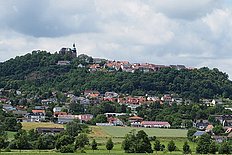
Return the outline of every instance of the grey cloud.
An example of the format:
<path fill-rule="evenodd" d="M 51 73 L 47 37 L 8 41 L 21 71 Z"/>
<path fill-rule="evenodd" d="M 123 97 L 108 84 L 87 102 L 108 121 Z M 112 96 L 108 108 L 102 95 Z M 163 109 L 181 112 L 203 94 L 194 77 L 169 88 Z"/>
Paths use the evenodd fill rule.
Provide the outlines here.
<path fill-rule="evenodd" d="M 232 24 L 230 21 L 232 14 L 230 7 L 225 6 L 224 0 L 220 1 L 216 0 L 180 0 L 147 0 L 143 1 L 139 0 L 116 0 L 97 0 L 93 1 L 79 0 L 42 0 L 38 1 L 24 0 L 12 0 L 6 1 L 0 0 L 0 7 L 1 11 L 0 18 L 0 37 L 0 60 L 2 61 L 17 55 L 27 53 L 34 49 L 44 49 L 52 52 L 58 50 L 63 46 L 71 46 L 73 42 L 77 42 L 78 46 L 79 52 L 91 55 L 95 57 L 101 57 L 118 60 L 128 60 L 132 62 L 149 62 L 159 64 L 184 64 L 192 67 L 205 65 L 211 67 L 218 67 L 229 72 L 230 59 L 232 59 L 232 53 L 228 51 L 232 50 L 231 40 L 232 42 Z M 226 64 L 222 64 L 224 59 Z"/>
<path fill-rule="evenodd" d="M 11 2 L 8 8 L 14 9 L 3 19 L 8 27 L 20 33 L 36 37 L 59 37 L 76 33 L 81 33 L 96 32 L 100 30 L 97 27 L 96 20 L 93 13 L 91 14 L 88 13 L 88 10 L 83 10 L 83 8 L 78 7 L 76 8 L 80 10 L 75 10 L 75 8 L 72 10 L 60 7 L 56 7 L 57 1 L 52 1 L 42 0 L 38 1 L 22 0 L 23 1 Z M 79 3 L 74 3 L 69 5 L 66 7 L 73 5 L 79 5 Z"/>

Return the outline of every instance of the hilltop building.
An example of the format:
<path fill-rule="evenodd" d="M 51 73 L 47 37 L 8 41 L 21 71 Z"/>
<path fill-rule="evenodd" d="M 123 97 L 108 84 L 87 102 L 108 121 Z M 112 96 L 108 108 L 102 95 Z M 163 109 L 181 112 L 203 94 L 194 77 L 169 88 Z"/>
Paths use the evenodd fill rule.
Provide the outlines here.
<path fill-rule="evenodd" d="M 72 57 L 72 58 L 76 58 L 77 56 L 77 50 L 75 44 L 73 44 L 73 48 L 64 48 L 66 47 L 61 48 L 61 50 L 59 52 L 60 55 L 68 55 Z"/>

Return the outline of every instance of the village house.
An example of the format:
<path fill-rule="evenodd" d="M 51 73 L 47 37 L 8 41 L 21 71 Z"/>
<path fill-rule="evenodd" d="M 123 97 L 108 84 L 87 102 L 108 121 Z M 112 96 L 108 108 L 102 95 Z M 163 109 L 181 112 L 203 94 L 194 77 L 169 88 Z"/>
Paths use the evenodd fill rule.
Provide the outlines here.
<path fill-rule="evenodd" d="M 104 114 L 107 118 L 110 117 L 115 117 L 128 115 L 125 113 L 106 113 Z"/>
<path fill-rule="evenodd" d="M 63 112 L 59 111 L 61 112 L 54 112 L 53 115 L 56 119 L 59 115 L 68 115 L 67 112 Z"/>
<path fill-rule="evenodd" d="M 61 112 L 62 108 L 63 107 L 54 107 L 53 110 L 53 112 Z"/>
<path fill-rule="evenodd" d="M 165 94 L 165 95 L 161 97 L 161 101 L 165 102 L 170 104 L 171 103 L 173 102 L 172 97 L 170 94 Z"/>
<path fill-rule="evenodd" d="M 48 98 L 50 99 L 45 99 L 41 100 L 41 104 L 44 105 L 48 105 L 52 103 L 57 102 L 57 99 L 53 98 Z"/>
<path fill-rule="evenodd" d="M 232 127 L 232 115 L 213 115 L 215 118 L 215 120 L 220 122 L 223 126 L 224 127 L 228 127 L 226 128 L 231 127 Z"/>
<path fill-rule="evenodd" d="M 193 136 L 198 137 L 199 137 L 205 134 L 207 132 L 203 131 L 196 131 L 193 135 Z"/>
<path fill-rule="evenodd" d="M 63 129 L 65 128 L 53 128 L 43 127 L 39 127 L 35 129 L 37 130 L 36 131 L 40 134 L 54 134 L 59 133 L 65 130 Z"/>
<path fill-rule="evenodd" d="M 61 124 L 65 124 L 69 122 L 71 122 L 76 119 L 79 119 L 78 115 L 71 115 L 67 114 L 69 115 L 58 115 L 58 123 Z"/>
<path fill-rule="evenodd" d="M 170 67 L 177 70 L 185 69 L 187 68 L 183 65 L 170 65 Z"/>
<path fill-rule="evenodd" d="M 105 92 L 104 97 L 106 97 L 117 98 L 118 96 L 119 95 L 115 92 Z"/>
<path fill-rule="evenodd" d="M 223 103 L 222 99 L 213 99 L 211 105 L 212 106 L 218 105 L 222 105 Z"/>
<path fill-rule="evenodd" d="M 140 127 L 141 125 L 142 120 L 143 122 L 143 118 L 138 116 L 131 116 L 133 117 L 129 117 L 128 120 L 130 122 L 131 126 L 136 127 Z"/>
<path fill-rule="evenodd" d="M 174 102 L 178 105 L 182 104 L 183 103 L 183 99 L 181 98 L 172 98 L 172 102 Z"/>
<path fill-rule="evenodd" d="M 89 114 L 85 114 L 81 115 L 58 115 L 58 123 L 63 124 L 65 124 L 72 121 L 76 119 L 80 120 L 80 122 L 85 122 L 90 121 L 93 117 L 93 115 Z"/>
<path fill-rule="evenodd" d="M 194 127 L 200 130 L 204 130 L 210 123 L 209 124 L 208 120 L 198 120 L 195 122 L 193 122 L 193 127 Z"/>
<path fill-rule="evenodd" d="M 93 64 L 89 66 L 89 71 L 91 72 L 95 72 L 101 70 L 101 66 L 98 64 Z"/>
<path fill-rule="evenodd" d="M 213 106 L 212 103 L 212 99 L 201 99 L 200 102 L 205 105 L 209 106 Z"/>
<path fill-rule="evenodd" d="M 0 98 L 0 103 L 5 103 L 9 100 L 7 98 Z"/>
<path fill-rule="evenodd" d="M 98 91 L 92 90 L 87 90 L 85 91 L 84 92 L 84 96 L 87 98 L 97 98 L 101 95 L 100 94 Z"/>
<path fill-rule="evenodd" d="M 160 102 L 160 98 L 156 96 L 148 96 L 147 99 L 147 101 L 158 102 Z"/>
<path fill-rule="evenodd" d="M 205 132 L 209 133 L 212 132 L 212 131 L 214 127 L 214 126 L 210 124 L 206 127 Z"/>
<path fill-rule="evenodd" d="M 145 103 L 147 101 L 145 97 L 141 96 L 137 97 L 133 97 L 129 96 L 128 97 L 120 98 L 118 98 L 118 103 L 123 104 L 131 105 L 131 104 L 135 105 L 139 105 Z"/>
<path fill-rule="evenodd" d="M 93 115 L 89 114 L 80 114 L 82 115 L 78 115 L 78 118 L 80 121 L 82 123 L 90 121 L 93 117 Z"/>
<path fill-rule="evenodd" d="M 117 118 L 113 117 L 108 117 L 110 118 L 107 118 L 109 124 L 113 124 L 113 126 L 123 126 L 123 124 L 121 120 Z"/>
<path fill-rule="evenodd" d="M 6 112 L 11 112 L 16 110 L 16 108 L 9 104 L 2 104 L 2 110 Z"/>
<path fill-rule="evenodd" d="M 58 61 L 57 65 L 65 66 L 66 65 L 70 65 L 70 61 Z"/>
<path fill-rule="evenodd" d="M 156 121 L 142 121 L 141 124 L 142 127 L 149 128 L 170 128 L 171 126 L 168 122 Z"/>
<path fill-rule="evenodd" d="M 45 121 L 45 117 L 46 115 L 45 110 L 32 110 L 32 113 L 27 113 L 25 116 L 27 122 L 38 122 Z"/>

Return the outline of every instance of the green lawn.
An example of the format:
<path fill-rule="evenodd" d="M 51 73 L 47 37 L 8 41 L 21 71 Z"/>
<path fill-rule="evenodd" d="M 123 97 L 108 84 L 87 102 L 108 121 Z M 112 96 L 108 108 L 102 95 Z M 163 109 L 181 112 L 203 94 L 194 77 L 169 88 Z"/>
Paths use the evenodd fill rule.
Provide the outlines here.
<path fill-rule="evenodd" d="M 153 128 L 142 128 L 130 127 L 126 127 L 108 126 L 102 126 L 99 128 L 108 135 L 110 135 L 112 137 L 123 137 L 132 130 L 137 130 L 135 131 L 144 130 L 149 136 L 164 137 L 179 137 L 186 138 L 187 136 L 187 130 L 181 129 L 171 129 Z"/>

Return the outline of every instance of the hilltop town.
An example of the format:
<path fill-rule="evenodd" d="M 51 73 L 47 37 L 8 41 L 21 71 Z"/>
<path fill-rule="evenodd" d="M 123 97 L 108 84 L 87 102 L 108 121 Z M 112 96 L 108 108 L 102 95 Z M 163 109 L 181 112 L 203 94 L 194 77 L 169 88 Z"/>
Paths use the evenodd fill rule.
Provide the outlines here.
<path fill-rule="evenodd" d="M 26 149 L 33 149 L 37 147 L 31 145 L 39 142 L 39 137 L 47 134 L 54 135 L 78 136 L 79 134 L 74 135 L 68 131 L 69 127 L 74 128 L 80 125 L 87 125 L 83 127 L 78 127 L 78 132 L 84 132 L 86 127 L 92 130 L 98 127 L 103 129 L 109 127 L 113 128 L 122 127 L 126 128 L 146 130 L 146 128 L 159 128 L 165 131 L 176 129 L 180 131 L 188 131 L 188 138 L 186 134 L 185 137 L 193 144 L 204 134 L 210 135 L 212 142 L 216 142 L 219 145 L 224 142 L 231 141 L 232 127 L 232 85 L 227 75 L 216 69 L 210 69 L 206 68 L 196 69 L 188 68 L 183 65 L 171 65 L 169 66 L 145 63 L 134 63 L 132 64 L 127 61 L 115 61 L 91 57 L 83 54 L 77 56 L 77 50 L 74 43 L 73 48 L 62 48 L 59 52 L 52 54 L 45 51 L 34 51 L 30 54 L 1 63 L 0 104 L 1 108 L 0 117 L 1 120 L 0 125 L 2 132 L 22 132 L 26 125 L 30 124 L 34 124 L 33 134 L 39 134 L 37 138 L 28 142 Z M 24 148 L 18 145 L 12 145 L 19 139 L 15 138 L 7 147 L 8 141 L 3 148 L 18 149 Z M 57 146 L 59 138 L 51 144 L 53 149 L 55 148 L 63 153 L 61 146 Z M 48 123 L 62 126 L 54 127 L 40 126 L 39 123 Z M 40 149 L 48 149 L 45 145 Z M 69 144 L 75 144 L 73 139 Z M 85 146 L 76 146 L 76 148 L 82 148 Z M 85 133 L 91 135 L 90 131 Z M 144 152 L 151 152 L 151 149 Z M 66 130 L 63 125 L 67 126 Z M 69 145 L 62 146 L 65 148 Z"/>

